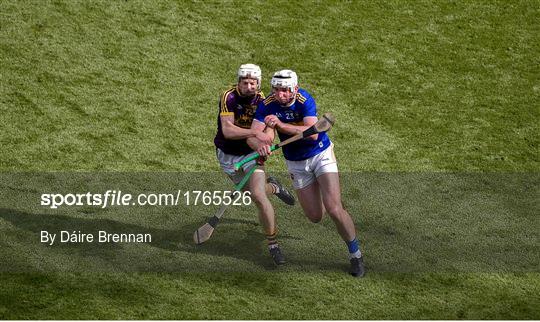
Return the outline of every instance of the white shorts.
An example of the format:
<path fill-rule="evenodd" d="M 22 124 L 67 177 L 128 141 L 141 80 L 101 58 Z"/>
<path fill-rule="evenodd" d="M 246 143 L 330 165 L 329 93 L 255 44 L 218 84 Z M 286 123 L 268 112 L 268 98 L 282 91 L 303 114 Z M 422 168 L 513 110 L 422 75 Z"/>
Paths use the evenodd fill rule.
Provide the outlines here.
<path fill-rule="evenodd" d="M 248 172 L 251 167 L 255 166 L 256 162 L 255 160 L 249 162 L 243 165 L 242 168 L 235 172 L 234 164 L 240 161 L 246 157 L 246 155 L 242 155 L 240 156 L 227 154 L 218 148 L 216 150 L 216 155 L 222 169 L 230 178 L 234 183 L 235 185 L 239 183 L 243 179 L 244 175 Z"/>
<path fill-rule="evenodd" d="M 327 149 L 316 155 L 305 160 L 295 161 L 286 160 L 287 167 L 293 182 L 294 189 L 298 190 L 306 187 L 315 181 L 317 177 L 325 173 L 338 173 L 337 161 L 333 151 L 333 143 Z"/>

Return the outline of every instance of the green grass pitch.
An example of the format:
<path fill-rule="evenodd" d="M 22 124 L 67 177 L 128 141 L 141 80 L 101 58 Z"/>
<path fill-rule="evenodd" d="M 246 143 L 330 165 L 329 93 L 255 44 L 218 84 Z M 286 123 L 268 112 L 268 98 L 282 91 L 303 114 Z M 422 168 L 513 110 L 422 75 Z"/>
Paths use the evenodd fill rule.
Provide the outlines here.
<path fill-rule="evenodd" d="M 0 319 L 540 319 L 539 199 L 540 81 L 540 1 L 295 1 L 7 1 L 0 3 Z M 281 243 L 289 262 L 282 270 L 271 266 L 254 206 L 238 207 L 228 212 L 212 239 L 202 247 L 193 246 L 190 235 L 217 207 L 152 207 L 133 210 L 80 208 L 46 209 L 37 205 L 40 189 L 76 189 L 82 181 L 65 179 L 69 173 L 95 174 L 93 187 L 107 188 L 107 174 L 122 173 L 115 182 L 136 189 L 227 189 L 231 186 L 220 172 L 213 147 L 219 93 L 235 81 L 236 67 L 249 61 L 263 67 L 263 91 L 268 94 L 271 72 L 288 67 L 298 72 L 300 84 L 314 95 L 321 112 L 333 111 L 338 121 L 330 133 L 341 170 L 344 202 L 356 221 L 369 273 L 361 280 L 347 276 L 346 249 L 328 218 L 318 225 L 310 224 L 297 205 L 291 209 L 276 202 Z M 150 231 L 155 238 L 151 244 L 127 244 L 47 246 L 39 242 L 40 229 L 95 231 L 103 227 L 120 231 Z M 267 168 L 290 186 L 281 154 L 268 160 Z"/>

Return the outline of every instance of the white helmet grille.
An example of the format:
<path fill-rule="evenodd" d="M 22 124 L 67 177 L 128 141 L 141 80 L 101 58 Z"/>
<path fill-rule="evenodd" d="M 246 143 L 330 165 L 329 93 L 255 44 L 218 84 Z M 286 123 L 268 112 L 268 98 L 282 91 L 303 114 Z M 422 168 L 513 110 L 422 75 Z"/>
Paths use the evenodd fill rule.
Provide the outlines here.
<path fill-rule="evenodd" d="M 262 74 L 260 67 L 254 64 L 242 64 L 238 70 L 237 76 L 237 81 L 239 81 L 243 78 L 248 78 L 257 79 L 259 86 L 260 86 Z"/>
<path fill-rule="evenodd" d="M 281 70 L 273 74 L 271 81 L 271 86 L 273 87 L 284 88 L 289 88 L 291 92 L 294 92 L 296 87 L 298 84 L 298 79 L 297 75 L 294 71 L 290 70 Z"/>

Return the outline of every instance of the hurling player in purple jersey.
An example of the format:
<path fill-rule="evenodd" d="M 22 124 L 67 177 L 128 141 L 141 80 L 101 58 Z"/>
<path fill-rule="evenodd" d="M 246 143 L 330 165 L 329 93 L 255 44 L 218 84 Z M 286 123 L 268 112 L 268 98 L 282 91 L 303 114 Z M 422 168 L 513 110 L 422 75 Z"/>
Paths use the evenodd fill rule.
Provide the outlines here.
<path fill-rule="evenodd" d="M 265 231 L 270 254 L 277 265 L 285 264 L 285 260 L 276 239 L 277 231 L 274 209 L 266 194 L 274 194 L 284 202 L 293 206 L 296 199 L 274 178 L 270 176 L 267 180 L 264 172 L 263 161 L 249 163 L 236 172 L 233 165 L 253 151 L 248 142 L 255 146 L 262 144 L 271 144 L 274 136 L 267 134 L 275 130 L 269 128 L 256 131 L 251 129 L 251 124 L 258 105 L 264 98 L 264 94 L 260 91 L 261 73 L 259 66 L 252 64 L 242 64 L 239 69 L 237 75 L 237 84 L 228 89 L 221 95 L 219 105 L 219 114 L 217 122 L 217 133 L 214 139 L 216 154 L 222 169 L 237 185 L 246 173 L 254 166 L 258 167 L 250 178 L 248 187 L 258 209 L 259 219 Z"/>
<path fill-rule="evenodd" d="M 298 141 L 283 146 L 283 152 L 289 172 L 291 176 L 296 193 L 305 214 L 312 222 L 317 223 L 321 221 L 323 215 L 326 211 L 334 222 L 340 235 L 347 245 L 349 252 L 349 258 L 351 267 L 350 272 L 353 276 L 362 277 L 365 273 L 362 255 L 356 235 L 356 231 L 352 218 L 342 204 L 337 162 L 333 150 L 333 145 L 326 133 L 319 133 Z M 277 130 L 281 142 L 295 135 L 301 133 L 317 122 L 317 113 L 315 101 L 307 91 L 298 87 L 298 79 L 296 73 L 291 70 L 281 70 L 274 74 L 271 81 L 272 95 L 259 103 L 251 129 L 261 133 L 266 126 Z M 260 144 L 256 149 L 258 153 L 265 157 L 271 154 L 268 141 L 261 140 Z"/>

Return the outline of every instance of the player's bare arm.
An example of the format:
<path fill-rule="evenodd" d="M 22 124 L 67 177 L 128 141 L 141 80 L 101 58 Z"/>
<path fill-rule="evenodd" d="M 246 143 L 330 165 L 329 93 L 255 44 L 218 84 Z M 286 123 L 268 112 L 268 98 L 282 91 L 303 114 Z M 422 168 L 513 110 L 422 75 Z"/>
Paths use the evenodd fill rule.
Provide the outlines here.
<path fill-rule="evenodd" d="M 276 115 L 269 115 L 265 117 L 265 123 L 269 128 L 274 128 L 280 132 L 290 135 L 296 135 L 303 132 L 317 122 L 317 117 L 311 116 L 302 118 L 304 125 L 294 125 L 282 122 L 279 119 Z M 313 140 L 317 140 L 318 134 L 313 135 L 308 137 L 308 138 Z"/>
<path fill-rule="evenodd" d="M 227 115 L 225 116 L 220 116 L 223 133 L 226 139 L 235 140 L 247 139 L 252 138 L 257 138 L 258 140 L 267 144 L 271 144 L 273 140 L 268 134 L 262 131 L 255 131 L 252 129 L 245 129 L 235 125 L 234 122 L 234 116 Z"/>
<path fill-rule="evenodd" d="M 254 150 L 258 152 L 262 156 L 267 156 L 271 154 L 270 146 L 274 140 L 275 135 L 275 131 L 274 129 L 255 119 L 252 123 L 251 129 L 258 133 L 263 133 L 268 136 L 271 140 L 269 143 L 255 138 L 251 138 L 247 140 L 248 145 Z"/>
<path fill-rule="evenodd" d="M 269 147 L 272 143 L 274 141 L 275 133 L 274 129 L 267 126 L 263 123 L 255 119 L 252 123 L 251 130 L 255 132 L 257 136 L 246 139 L 248 144 L 254 151 L 258 151 L 259 149 L 264 148 L 264 152 L 265 150 L 269 153 L 265 155 L 270 155 L 270 149 Z M 260 139 L 261 136 L 269 139 L 269 141 Z"/>

